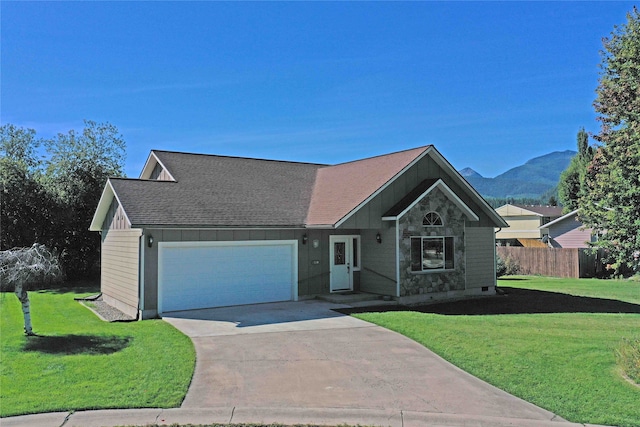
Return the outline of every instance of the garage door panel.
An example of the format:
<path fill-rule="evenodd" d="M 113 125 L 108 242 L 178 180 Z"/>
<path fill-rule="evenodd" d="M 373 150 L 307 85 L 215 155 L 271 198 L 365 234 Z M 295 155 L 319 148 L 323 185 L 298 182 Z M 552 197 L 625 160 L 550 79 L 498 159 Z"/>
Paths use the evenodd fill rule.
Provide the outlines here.
<path fill-rule="evenodd" d="M 294 298 L 294 285 L 297 285 L 295 256 L 296 252 L 295 242 L 290 241 L 262 242 L 247 242 L 196 244 L 180 243 L 160 245 L 159 280 L 161 307 L 162 312 L 203 308 L 290 300 Z"/>

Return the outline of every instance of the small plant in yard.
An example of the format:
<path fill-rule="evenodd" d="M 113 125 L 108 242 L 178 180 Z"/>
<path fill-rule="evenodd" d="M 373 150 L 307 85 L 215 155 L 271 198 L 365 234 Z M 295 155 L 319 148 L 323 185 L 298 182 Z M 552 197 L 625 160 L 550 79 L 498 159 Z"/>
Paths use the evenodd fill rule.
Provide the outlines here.
<path fill-rule="evenodd" d="M 624 338 L 616 351 L 616 356 L 617 362 L 623 373 L 629 380 L 633 381 L 636 385 L 640 386 L 640 336 L 632 339 Z"/>
<path fill-rule="evenodd" d="M 496 258 L 496 276 L 501 277 L 507 275 L 517 275 L 520 271 L 520 267 L 517 261 L 509 256 L 507 256 L 505 260 L 501 256 L 497 255 Z"/>

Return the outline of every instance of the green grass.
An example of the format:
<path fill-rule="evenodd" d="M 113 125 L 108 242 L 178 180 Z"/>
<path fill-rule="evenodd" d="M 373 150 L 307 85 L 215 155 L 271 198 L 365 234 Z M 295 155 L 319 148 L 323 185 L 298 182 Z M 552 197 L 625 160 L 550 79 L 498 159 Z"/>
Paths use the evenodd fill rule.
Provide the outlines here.
<path fill-rule="evenodd" d="M 541 307 L 542 314 L 454 315 L 404 311 L 356 314 L 358 317 L 398 332 L 424 345 L 464 370 L 506 391 L 555 413 L 572 422 L 625 426 L 640 426 L 640 388 L 626 380 L 616 362 L 616 352 L 624 338 L 636 337 L 640 332 L 640 313 L 600 313 L 592 309 L 597 300 L 590 307 L 593 312 L 575 312 L 560 310 L 556 313 L 548 313 Z M 639 303 L 640 284 L 626 281 L 601 281 L 521 277 L 517 280 L 501 281 L 501 285 L 585 295 L 595 298 L 623 299 L 628 302 Z M 487 308 L 489 300 L 478 300 L 478 307 Z M 495 299 L 510 299 L 512 295 Z M 547 296 L 545 306 L 550 302 Z"/>
<path fill-rule="evenodd" d="M 509 276 L 498 281 L 498 286 L 518 287 L 518 288 L 544 291 L 559 292 L 577 296 L 611 299 L 628 302 L 635 304 L 640 304 L 640 282 L 629 280 L 573 279 L 544 277 L 540 276 Z"/>
<path fill-rule="evenodd" d="M 0 417 L 22 414 L 89 409 L 157 407 L 166 408 L 180 406 L 191 380 L 195 364 L 195 351 L 190 340 L 170 325 L 160 320 L 125 323 L 105 323 L 74 299 L 78 294 L 68 291 L 30 291 L 32 317 L 34 330 L 39 336 L 27 338 L 23 332 L 22 312 L 17 298 L 11 293 L 0 294 L 1 329 L 0 334 Z"/>

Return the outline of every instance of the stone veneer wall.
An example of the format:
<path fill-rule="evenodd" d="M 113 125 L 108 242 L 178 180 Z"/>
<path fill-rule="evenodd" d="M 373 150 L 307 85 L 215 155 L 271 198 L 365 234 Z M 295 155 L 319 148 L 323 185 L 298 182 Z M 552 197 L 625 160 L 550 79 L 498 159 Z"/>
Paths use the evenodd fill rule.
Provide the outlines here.
<path fill-rule="evenodd" d="M 464 239 L 465 215 L 454 203 L 450 201 L 440 189 L 436 188 L 404 215 L 398 222 L 399 231 L 400 265 L 400 296 L 408 296 L 461 290 L 465 290 L 465 250 Z M 411 237 L 418 236 L 435 236 L 454 237 L 454 269 L 443 272 L 411 272 Z M 443 221 L 444 226 L 423 226 L 422 222 L 425 214 L 431 211 L 435 211 L 440 215 Z"/>

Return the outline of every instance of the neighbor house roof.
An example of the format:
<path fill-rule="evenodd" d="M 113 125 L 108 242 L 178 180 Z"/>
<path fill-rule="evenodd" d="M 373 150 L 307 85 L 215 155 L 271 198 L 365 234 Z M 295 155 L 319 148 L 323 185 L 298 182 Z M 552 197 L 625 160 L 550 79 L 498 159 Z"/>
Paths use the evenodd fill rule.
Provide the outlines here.
<path fill-rule="evenodd" d="M 574 222 L 575 221 L 580 221 L 577 217 L 577 213 L 578 213 L 580 209 L 576 209 L 564 215 L 559 217 L 554 220 L 539 227 L 539 228 L 543 229 L 548 228 L 554 226 L 559 223 L 573 217 Z"/>
<path fill-rule="evenodd" d="M 514 206 L 533 212 L 541 216 L 550 217 L 558 217 L 562 215 L 562 207 L 554 206 L 534 205 L 530 205 L 514 204 Z"/>
<path fill-rule="evenodd" d="M 505 216 L 523 216 L 534 215 L 542 217 L 548 217 L 555 218 L 562 215 L 562 208 L 554 206 L 533 205 L 515 204 L 505 204 L 496 209 L 499 214 Z"/>
<path fill-rule="evenodd" d="M 296 227 L 337 227 L 383 190 L 425 155 L 429 155 L 452 175 L 458 173 L 431 145 L 335 165 L 331 165 L 161 151 L 152 151 L 140 177 L 148 178 L 157 164 L 167 172 L 162 180 L 110 178 L 107 184 L 89 229 L 99 231 L 113 199 L 117 199 L 132 227 Z M 505 223 L 473 188 L 460 177 L 460 183 L 478 202 L 499 227 Z"/>

